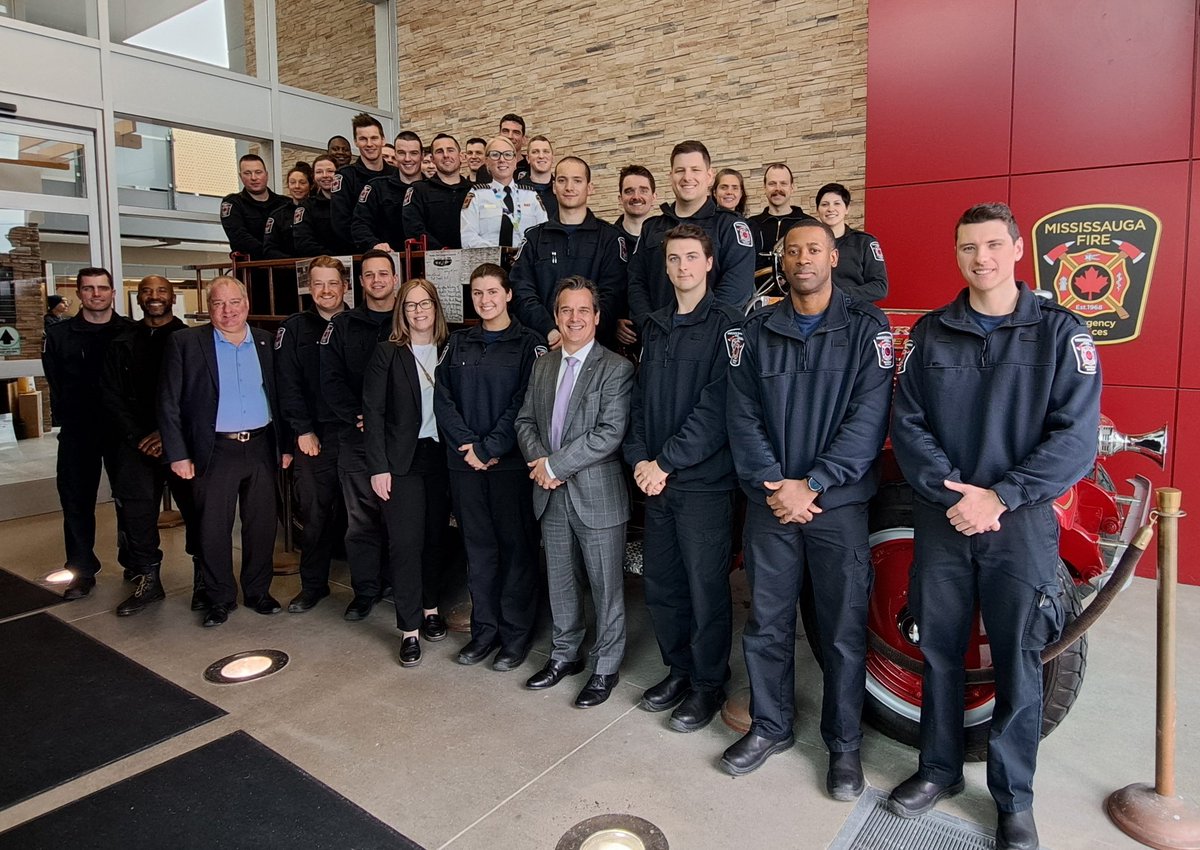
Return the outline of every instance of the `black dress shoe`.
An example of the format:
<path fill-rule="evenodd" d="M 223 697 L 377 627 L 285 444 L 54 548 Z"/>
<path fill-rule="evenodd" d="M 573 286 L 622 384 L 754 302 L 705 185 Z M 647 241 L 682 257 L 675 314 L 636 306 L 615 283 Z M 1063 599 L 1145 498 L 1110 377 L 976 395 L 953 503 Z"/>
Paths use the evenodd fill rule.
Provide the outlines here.
<path fill-rule="evenodd" d="M 1031 808 L 1014 812 L 999 811 L 996 835 L 996 850 L 1038 850 L 1040 843 Z"/>
<path fill-rule="evenodd" d="M 258 598 L 252 602 L 249 600 L 245 600 L 247 608 L 253 608 L 258 614 L 267 615 L 272 615 L 280 612 L 282 607 L 278 600 L 277 600 L 268 593 Z"/>
<path fill-rule="evenodd" d="M 913 818 L 918 817 L 932 810 L 938 801 L 960 793 L 966 787 L 962 777 L 948 785 L 941 785 L 924 779 L 918 774 L 914 774 L 895 788 L 891 793 L 888 800 L 888 809 L 903 818 Z"/>
<path fill-rule="evenodd" d="M 302 613 L 311 609 L 322 599 L 330 595 L 330 591 L 328 586 L 320 590 L 312 589 L 303 589 L 289 602 L 288 607 L 289 613 Z"/>
<path fill-rule="evenodd" d="M 722 689 L 701 688 L 691 690 L 674 711 L 667 723 L 673 730 L 686 733 L 700 730 L 709 724 L 726 700 L 726 692 Z"/>
<path fill-rule="evenodd" d="M 196 611 L 206 611 L 211 607 L 212 603 L 204 587 L 196 587 L 194 589 L 191 601 L 191 610 Z"/>
<path fill-rule="evenodd" d="M 84 573 L 74 573 L 72 579 L 63 592 L 63 599 L 70 601 L 79 599 L 88 596 L 96 583 L 93 575 Z"/>
<path fill-rule="evenodd" d="M 529 645 L 516 649 L 502 648 L 493 661 L 492 669 L 501 672 L 507 672 L 518 668 L 523 665 L 529 653 L 530 649 Z"/>
<path fill-rule="evenodd" d="M 447 634 L 447 627 L 444 620 L 440 614 L 429 614 L 424 617 L 421 629 L 421 633 L 425 640 L 432 642 L 436 642 L 445 638 Z"/>
<path fill-rule="evenodd" d="M 458 663 L 467 666 L 478 664 L 487 658 L 499 645 L 499 640 L 494 640 L 488 643 L 473 638 L 461 649 L 457 659 Z"/>
<path fill-rule="evenodd" d="M 420 639 L 416 636 L 403 638 L 399 654 L 399 662 L 402 667 L 414 667 L 420 664 L 422 652 L 421 653 Z"/>
<path fill-rule="evenodd" d="M 116 615 L 124 617 L 140 612 L 150 603 L 164 599 L 166 595 L 159 580 L 158 568 L 154 567 L 151 572 L 144 574 L 138 574 L 135 580 L 135 588 L 133 593 L 116 608 Z"/>
<path fill-rule="evenodd" d="M 222 604 L 219 603 L 211 605 L 203 622 L 203 627 L 212 627 L 222 625 L 227 621 L 229 613 L 237 608 L 236 603 Z"/>
<path fill-rule="evenodd" d="M 376 603 L 376 598 L 368 596 L 358 596 L 356 595 L 346 609 L 344 613 L 344 620 L 351 621 L 359 621 L 365 619 L 370 613 Z"/>
<path fill-rule="evenodd" d="M 827 791 L 833 799 L 840 801 L 852 801 L 860 797 L 865 788 L 865 780 L 862 769 L 859 750 L 840 752 L 830 752 L 826 783 Z"/>
<path fill-rule="evenodd" d="M 648 712 L 661 712 L 675 707 L 686 695 L 690 687 L 690 677 L 677 675 L 672 673 L 661 681 L 644 692 L 639 706 Z"/>
<path fill-rule="evenodd" d="M 583 659 L 572 661 L 560 661 L 552 659 L 547 661 L 544 667 L 527 680 L 525 686 L 530 689 L 544 689 L 552 687 L 559 683 L 564 677 L 578 674 L 586 668 Z"/>
<path fill-rule="evenodd" d="M 773 754 L 785 751 L 793 746 L 795 742 L 794 735 L 790 734 L 782 740 L 775 740 L 758 735 L 753 732 L 749 732 L 734 744 L 725 750 L 720 765 L 726 772 L 736 776 L 747 774 L 758 768 Z"/>
<path fill-rule="evenodd" d="M 619 681 L 619 673 L 611 674 L 593 674 L 574 702 L 575 706 L 579 708 L 588 708 L 597 706 L 605 702 L 610 697 L 612 690 Z"/>

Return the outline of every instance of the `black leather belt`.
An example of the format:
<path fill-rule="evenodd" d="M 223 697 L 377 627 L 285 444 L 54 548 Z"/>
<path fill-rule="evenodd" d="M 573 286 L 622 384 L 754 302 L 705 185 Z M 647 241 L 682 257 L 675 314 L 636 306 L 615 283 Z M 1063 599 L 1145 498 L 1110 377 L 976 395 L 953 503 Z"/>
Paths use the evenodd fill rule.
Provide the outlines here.
<path fill-rule="evenodd" d="M 239 442 L 246 442 L 266 432 L 270 425 L 244 431 L 230 432 L 216 432 L 215 437 L 222 439 L 226 439 Z"/>

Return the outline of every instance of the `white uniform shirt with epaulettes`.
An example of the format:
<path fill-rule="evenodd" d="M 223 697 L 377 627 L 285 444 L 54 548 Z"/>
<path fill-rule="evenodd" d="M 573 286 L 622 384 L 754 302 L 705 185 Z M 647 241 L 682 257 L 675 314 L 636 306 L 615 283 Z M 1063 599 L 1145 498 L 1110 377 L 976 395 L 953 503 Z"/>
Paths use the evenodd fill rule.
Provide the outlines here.
<path fill-rule="evenodd" d="M 500 246 L 501 219 L 506 215 L 504 200 L 506 187 L 494 179 L 491 183 L 476 183 L 465 198 L 461 215 L 462 248 L 489 247 Z M 513 227 L 513 247 L 519 247 L 524 244 L 525 231 L 548 220 L 548 216 L 538 192 L 526 184 L 514 182 L 509 184 L 511 189 L 514 209 L 510 216 Z"/>

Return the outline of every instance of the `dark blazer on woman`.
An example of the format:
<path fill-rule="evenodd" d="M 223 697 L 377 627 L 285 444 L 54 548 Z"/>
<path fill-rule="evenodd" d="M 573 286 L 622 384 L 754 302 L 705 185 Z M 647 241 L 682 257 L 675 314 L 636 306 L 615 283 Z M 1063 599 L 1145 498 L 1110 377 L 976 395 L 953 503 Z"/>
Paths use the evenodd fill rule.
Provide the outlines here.
<path fill-rule="evenodd" d="M 386 341 L 379 343 L 364 373 L 363 393 L 364 432 L 368 471 L 372 474 L 389 472 L 395 475 L 406 475 L 411 468 L 422 420 L 421 393 L 417 365 L 410 347 Z"/>

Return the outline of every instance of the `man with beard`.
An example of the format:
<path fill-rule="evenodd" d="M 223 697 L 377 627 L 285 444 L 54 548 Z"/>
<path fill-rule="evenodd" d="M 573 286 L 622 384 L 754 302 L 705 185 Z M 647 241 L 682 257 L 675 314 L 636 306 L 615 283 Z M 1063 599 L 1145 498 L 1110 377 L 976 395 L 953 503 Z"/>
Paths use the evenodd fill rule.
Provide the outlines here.
<path fill-rule="evenodd" d="M 625 262 L 635 252 L 640 241 L 643 224 L 653 211 L 657 202 L 655 179 L 652 173 L 644 166 L 633 164 L 622 168 L 619 175 L 619 192 L 618 201 L 623 213 L 614 223 L 621 230 L 625 240 L 626 251 Z M 626 302 L 617 316 L 616 341 L 623 345 L 632 346 L 639 342 L 633 321 L 628 317 L 628 307 Z"/>
<path fill-rule="evenodd" d="M 136 298 L 143 313 L 143 319 L 117 337 L 107 350 L 101 391 L 105 407 L 117 431 L 116 460 L 112 494 L 124 521 L 119 529 L 119 545 L 127 560 L 127 570 L 134 573 L 134 592 L 115 609 L 118 616 L 129 616 L 166 597 L 160 578 L 162 558 L 158 520 L 164 486 L 168 487 L 185 521 L 185 548 L 193 560 L 193 610 L 203 610 L 207 605 L 200 559 L 199 533 L 190 483 L 171 473 L 162 458 L 162 439 L 158 426 L 157 403 L 159 379 L 166 345 L 170 336 L 188 326 L 172 313 L 175 299 L 172 282 L 159 275 L 149 275 L 141 280 Z"/>
<path fill-rule="evenodd" d="M 405 235 L 411 239 L 426 238 L 426 249 L 461 248 L 460 223 L 460 212 L 470 184 L 460 175 L 460 155 L 457 141 L 450 135 L 439 133 L 433 140 L 431 152 L 436 172 L 432 177 L 410 186 L 405 192 L 403 206 L 403 222 Z"/>
<path fill-rule="evenodd" d="M 784 163 L 778 162 L 767 165 L 764 175 L 764 187 L 769 205 L 760 213 L 748 218 L 755 233 L 757 246 L 756 271 L 773 268 L 773 258 L 769 256 L 777 244 L 793 226 L 803 221 L 814 221 L 814 217 L 806 213 L 799 207 L 790 205 L 794 187 L 792 170 Z"/>

